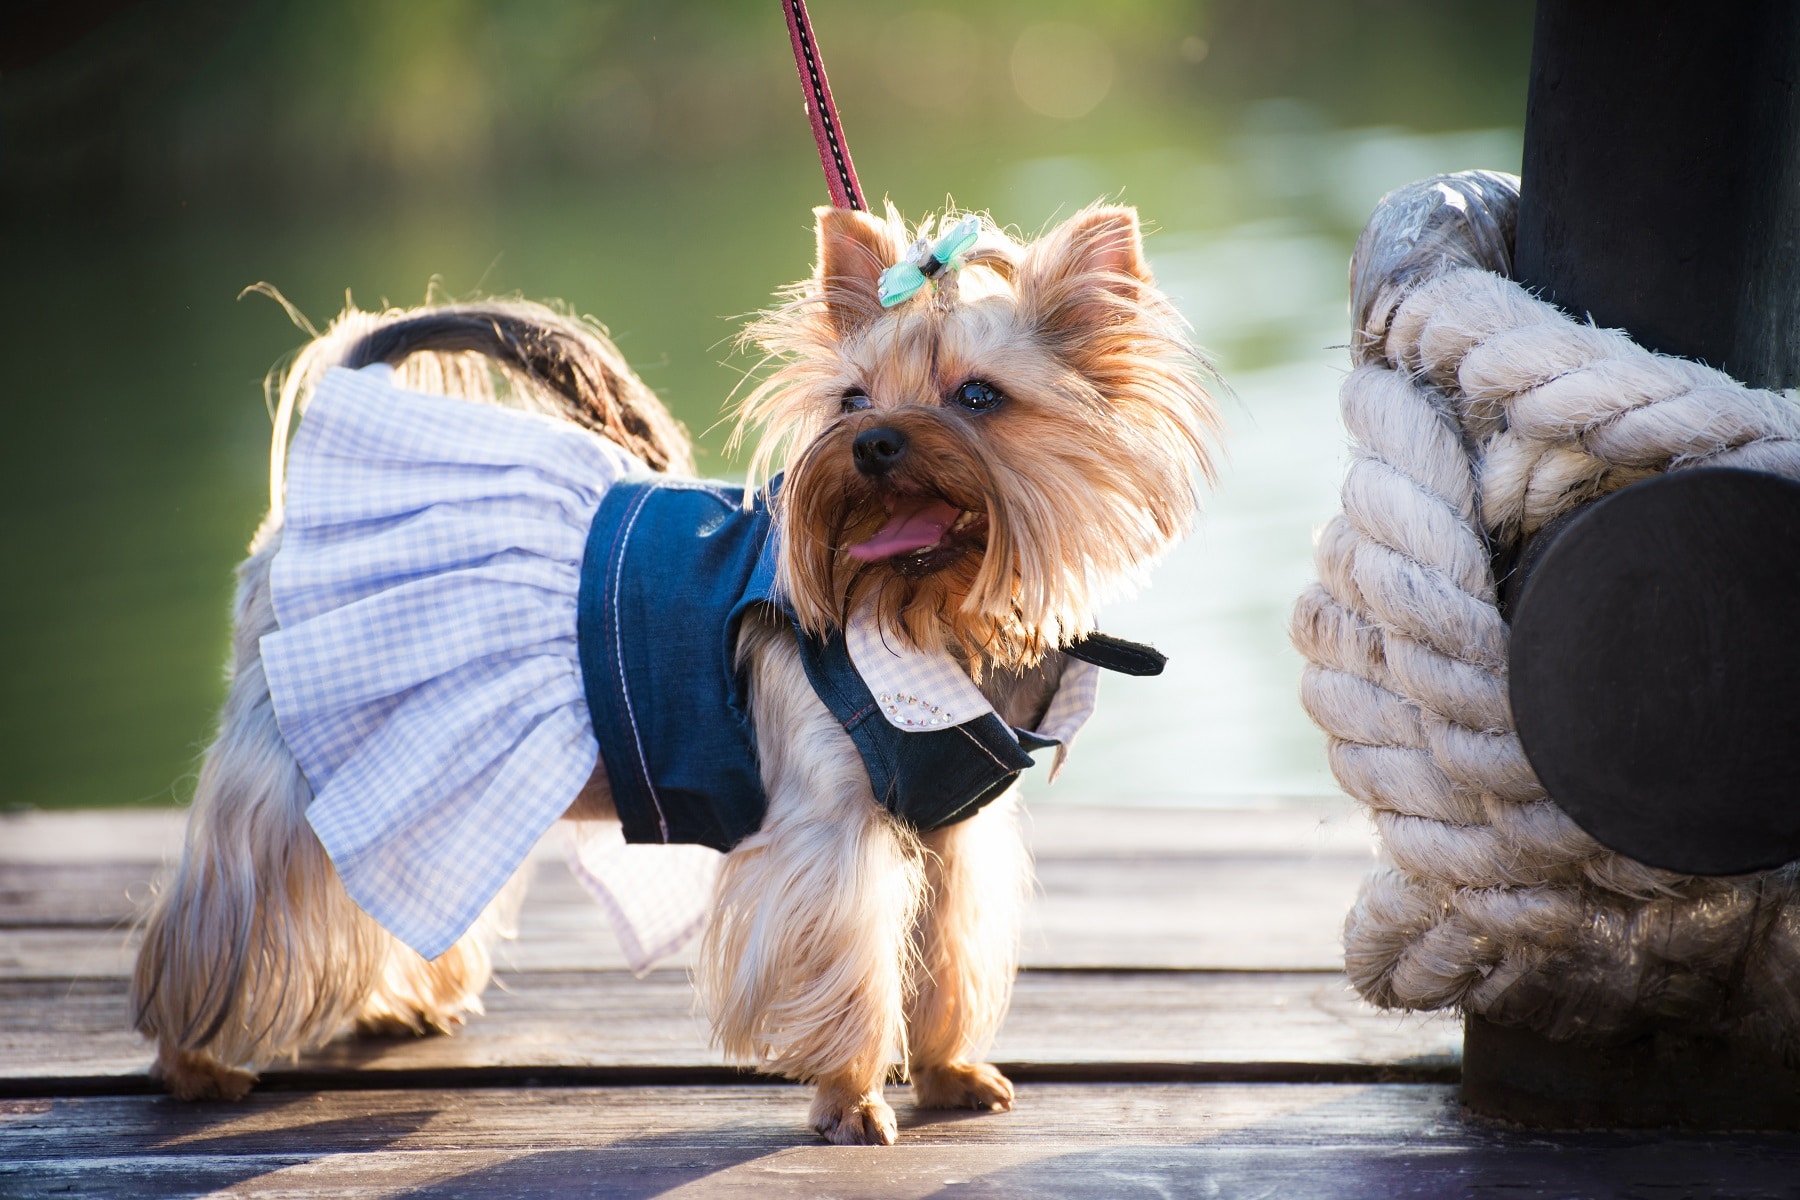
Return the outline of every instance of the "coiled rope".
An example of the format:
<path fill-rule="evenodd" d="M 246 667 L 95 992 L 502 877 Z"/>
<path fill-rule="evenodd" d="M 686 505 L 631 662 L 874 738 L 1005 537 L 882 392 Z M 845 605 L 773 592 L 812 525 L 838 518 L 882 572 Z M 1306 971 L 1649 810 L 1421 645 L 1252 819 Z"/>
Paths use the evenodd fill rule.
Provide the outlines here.
<path fill-rule="evenodd" d="M 1338 515 L 1321 531 L 1315 553 L 1319 579 L 1297 601 L 1290 634 L 1308 664 L 1301 684 L 1305 710 L 1329 736 L 1330 763 L 1340 785 L 1370 811 L 1384 847 L 1384 864 L 1369 877 L 1345 924 L 1346 969 L 1356 990 L 1378 1006 L 1425 1010 L 1452 1007 L 1561 1038 L 1607 1042 L 1668 1024 L 1696 1033 L 1752 1038 L 1800 1061 L 1800 864 L 1753 876 L 1706 880 L 1651 869 L 1593 842 L 1545 794 L 1522 752 L 1508 703 L 1506 624 L 1499 609 L 1495 570 L 1551 519 L 1590 500 L 1662 471 L 1728 465 L 1800 478 L 1800 404 L 1787 395 L 1745 388 L 1714 369 L 1645 351 L 1620 332 L 1578 323 L 1509 280 L 1518 180 L 1490 172 L 1468 172 L 1417 183 L 1385 198 L 1359 241 L 1352 264 L 1353 360 L 1339 398 L 1354 450 Z"/>

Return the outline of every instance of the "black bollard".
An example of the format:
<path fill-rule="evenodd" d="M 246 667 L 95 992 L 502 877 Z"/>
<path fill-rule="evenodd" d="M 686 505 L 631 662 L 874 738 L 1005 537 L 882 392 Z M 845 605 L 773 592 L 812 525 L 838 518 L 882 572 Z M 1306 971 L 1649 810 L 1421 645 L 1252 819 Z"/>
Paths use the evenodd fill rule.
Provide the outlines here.
<path fill-rule="evenodd" d="M 1800 76 L 1800 5 L 1788 0 L 1738 0 L 1705 5 L 1667 0 L 1540 0 L 1536 11 L 1514 276 L 1567 311 L 1630 332 L 1640 346 L 1703 361 L 1753 387 L 1785 388 L 1800 383 Z"/>
<path fill-rule="evenodd" d="M 1747 472 L 1694 470 L 1635 485 L 1553 523 L 1527 546 L 1502 589 L 1512 628 L 1510 696 L 1523 747 L 1550 795 L 1599 842 L 1650 864 L 1694 874 L 1729 874 L 1774 866 L 1800 855 L 1800 631 L 1800 485 Z M 1800 381 L 1800 3 L 1754 0 L 1706 7 L 1663 0 L 1541 0 L 1537 9 L 1514 276 L 1573 314 L 1628 331 L 1643 346 L 1716 365 L 1750 386 L 1787 387 Z M 1580 1046 L 1471 1018 L 1465 1029 L 1463 1100 L 1472 1110 L 1528 1124 L 1585 1127 L 1800 1128 L 1800 1072 L 1782 1065 L 1768 1048 L 1700 1040 L 1669 1029 L 1609 1047 Z"/>

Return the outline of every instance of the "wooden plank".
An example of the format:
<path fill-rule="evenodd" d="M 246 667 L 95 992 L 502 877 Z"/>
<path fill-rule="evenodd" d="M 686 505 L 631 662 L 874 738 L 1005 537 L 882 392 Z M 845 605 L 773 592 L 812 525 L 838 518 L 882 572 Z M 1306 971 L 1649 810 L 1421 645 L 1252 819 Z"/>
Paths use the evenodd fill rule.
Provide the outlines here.
<path fill-rule="evenodd" d="M 857 1196 L 873 1199 L 938 1197 L 1324 1196 L 1389 1200 L 1396 1196 L 1790 1196 L 1800 1169 L 1800 1139 L 1790 1135 L 1697 1138 L 1596 1134 L 1518 1134 L 1463 1117 L 1450 1087 L 1385 1085 L 1024 1085 L 1010 1114 L 916 1113 L 897 1089 L 900 1145 L 853 1150 L 820 1145 L 805 1131 L 806 1092 L 794 1086 L 370 1092 L 257 1096 L 237 1105 L 183 1105 L 146 1097 L 0 1101 L 0 1194 L 135 1198 L 220 1194 L 480 1197 Z"/>
<path fill-rule="evenodd" d="M 125 979 L 131 974 L 136 942 L 131 930 L 123 928 L 29 928 L 0 928 L 0 983 L 21 979 Z"/>
<path fill-rule="evenodd" d="M 1027 911 L 1023 945 L 1025 963 L 1043 967 L 1148 966 L 1190 968 L 1342 970 L 1342 924 L 1372 863 L 1366 855 L 1302 858 L 1277 855 L 1185 856 L 1141 854 L 1130 858 L 1044 857 L 1038 862 L 1039 893 Z"/>
<path fill-rule="evenodd" d="M 1037 967 L 1136 967 L 1342 970 L 1341 927 L 1369 865 L 1365 857 L 1336 855 L 1305 861 L 1279 856 L 1145 855 L 1134 857 L 1044 857 L 1038 863 L 1039 892 L 1027 910 L 1023 944 L 1025 964 Z M 535 971 L 624 967 L 623 955 L 595 906 L 559 862 L 540 866 L 520 918 L 520 939 L 500 951 L 502 960 L 520 970 Z M 7 938 L 0 931 L 0 965 L 6 960 Z M 691 966 L 691 951 L 669 965 Z"/>
<path fill-rule="evenodd" d="M 177 856 L 180 850 L 187 815 L 183 808 L 133 808 L 49 812 L 33 811 L 0 813 L 0 861 L 19 863 L 118 862 L 159 863 Z"/>
<path fill-rule="evenodd" d="M 992 1052 L 996 1061 L 1040 1065 L 1123 1064 L 1173 1070 L 1177 1077 L 1241 1077 L 1253 1065 L 1255 1078 L 1362 1078 L 1389 1068 L 1406 1078 L 1453 1078 L 1461 1030 L 1454 1018 L 1384 1015 L 1353 996 L 1342 977 L 1310 973 L 1029 971 L 1020 976 L 1010 1016 Z M 580 1071 L 658 1069 L 674 1072 L 723 1066 L 694 1010 L 691 986 L 683 971 L 656 971 L 641 981 L 621 972 L 505 975 L 486 997 L 488 1010 L 453 1037 L 389 1040 L 341 1039 L 281 1070 L 287 1084 L 330 1081 L 368 1087 L 370 1072 L 413 1072 L 470 1083 L 565 1067 L 564 1078 L 583 1078 Z M 131 1031 L 125 985 L 118 980 L 15 982 L 0 985 L 0 1090 L 47 1092 L 51 1079 L 90 1092 L 100 1083 L 129 1085 L 147 1066 L 148 1047 Z"/>
<path fill-rule="evenodd" d="M 50 862 L 23 863 L 0 860 L 0 928 L 35 927 L 121 927 L 129 923 L 150 895 L 156 869 L 152 864 L 108 861 L 90 863 Z"/>
<path fill-rule="evenodd" d="M 1221 886 L 1234 872 L 1224 868 L 1209 876 L 1178 872 L 1160 896 L 1144 897 L 1117 891 L 1097 900 L 1046 889 L 1027 912 L 1023 962 L 1032 968 L 1130 968 L 1339 971 L 1342 960 L 1338 934 L 1360 871 L 1335 880 L 1321 873 L 1290 880 L 1253 878 L 1244 886 Z M 130 974 L 136 943 L 129 926 L 104 922 L 0 928 L 0 979 L 122 978 Z M 521 937 L 496 948 L 496 960 L 508 969 L 533 972 L 625 968 L 624 955 L 596 908 L 584 900 L 562 911 L 531 904 L 521 918 Z M 694 963 L 692 947 L 661 965 L 687 968 Z M 1131 882 L 1142 885 L 1155 868 L 1145 867 Z"/>
<path fill-rule="evenodd" d="M 1135 859 L 1143 855 L 1274 856 L 1296 861 L 1343 856 L 1371 859 L 1375 845 L 1372 827 L 1359 806 L 1345 798 L 1282 806 L 1210 809 L 1044 804 L 1028 805 L 1026 825 L 1033 850 L 1040 857 L 1112 857 Z"/>
<path fill-rule="evenodd" d="M 1135 857 L 1151 849 L 1158 854 L 1277 855 L 1302 859 L 1323 855 L 1368 856 L 1372 845 L 1370 826 L 1350 800 L 1337 799 L 1278 806 L 1211 809 L 1044 804 L 1027 805 L 1027 834 L 1038 856 Z M 181 808 L 132 808 L 52 812 L 0 813 L 0 862 L 30 863 L 111 862 L 162 863 L 178 856 L 187 813 Z M 534 853 L 539 858 L 561 858 L 560 832 L 554 831 Z"/>
<path fill-rule="evenodd" d="M 1367 851 L 1305 855 L 1227 847 L 1210 852 L 1145 847 L 1129 855 L 1105 852 L 1085 854 L 1039 852 L 1037 863 L 1040 884 L 1048 895 L 1069 894 L 1087 902 L 1125 893 L 1156 899 L 1169 895 L 1171 879 L 1178 889 L 1201 888 L 1224 895 L 1248 887 L 1262 893 L 1254 897 L 1258 905 L 1280 898 L 1272 894 L 1288 887 L 1307 887 L 1309 879 L 1324 874 L 1332 888 L 1353 887 L 1370 866 Z M 150 863 L 112 861 L 86 862 L 9 862 L 0 857 L 0 927 L 83 925 L 113 926 L 130 921 L 150 895 L 160 868 Z M 590 917 L 594 911 L 584 893 L 558 860 L 537 864 L 527 903 L 535 908 L 569 907 Z"/>
<path fill-rule="evenodd" d="M 1024 944 L 1027 965 L 1051 967 L 1151 966 L 1337 970 L 1341 966 L 1340 927 L 1370 861 L 1366 830 L 1346 820 L 1323 821 L 1314 813 L 1067 809 L 1033 816 L 1041 892 L 1028 910 Z M 51 852 L 87 846 L 108 851 L 104 838 L 50 837 L 63 816 L 41 815 L 10 830 L 21 838 L 1 843 L 0 878 L 0 978 L 122 976 L 130 970 L 129 920 L 149 893 L 156 868 L 150 859 L 57 860 Z M 523 971 L 623 968 L 623 955 L 597 910 L 548 845 L 540 854 L 516 942 L 500 949 L 501 962 Z M 70 835 L 89 829 L 86 816 L 78 813 Z M 691 953 L 669 965 L 691 966 Z M 164 834 L 179 828 L 164 819 Z M 151 845 L 155 832 L 139 829 Z"/>

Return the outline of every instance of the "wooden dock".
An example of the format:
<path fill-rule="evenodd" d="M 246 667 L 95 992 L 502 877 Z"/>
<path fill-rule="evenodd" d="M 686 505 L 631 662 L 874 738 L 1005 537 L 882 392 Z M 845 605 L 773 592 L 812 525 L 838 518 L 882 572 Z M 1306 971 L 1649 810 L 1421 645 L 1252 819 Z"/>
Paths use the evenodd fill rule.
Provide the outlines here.
<path fill-rule="evenodd" d="M 1338 928 L 1372 853 L 1366 825 L 1347 809 L 1316 807 L 1247 811 L 1127 810 L 1041 806 L 1032 819 L 1042 892 L 1032 911 L 1016 1001 L 993 1055 L 1020 1087 L 1015 1111 L 991 1115 L 921 1112 L 895 1087 L 902 1143 L 894 1148 L 826 1147 L 805 1129 L 806 1090 L 727 1067 L 709 1046 L 680 963 L 636 980 L 551 845 L 541 847 L 518 941 L 507 947 L 486 1013 L 453 1038 L 339 1042 L 273 1070 L 243 1103 L 182 1105 L 160 1095 L 144 1074 L 149 1050 L 129 1029 L 125 977 L 131 960 L 130 920 L 158 865 L 179 846 L 180 813 L 133 811 L 0 817 L 0 1196 L 376 1195 L 509 1196 L 1096 1196 L 1800 1196 L 1800 1135 L 1521 1134 L 1464 1116 L 1455 1103 L 1461 1028 L 1451 1019 L 1378 1013 L 1351 994 L 1339 970 Z"/>

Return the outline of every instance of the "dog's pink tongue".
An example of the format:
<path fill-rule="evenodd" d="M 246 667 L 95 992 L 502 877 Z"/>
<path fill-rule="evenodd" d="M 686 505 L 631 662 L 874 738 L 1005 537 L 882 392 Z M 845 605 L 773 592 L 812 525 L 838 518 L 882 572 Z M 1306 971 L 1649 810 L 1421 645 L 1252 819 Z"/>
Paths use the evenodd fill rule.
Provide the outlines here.
<path fill-rule="evenodd" d="M 936 544 L 944 532 L 961 514 L 961 510 L 941 499 L 920 497 L 915 499 L 897 498 L 892 512 L 886 524 L 871 538 L 848 548 L 848 554 L 860 561 L 871 562 L 926 548 Z"/>

